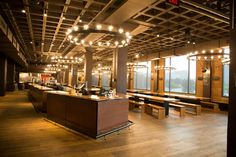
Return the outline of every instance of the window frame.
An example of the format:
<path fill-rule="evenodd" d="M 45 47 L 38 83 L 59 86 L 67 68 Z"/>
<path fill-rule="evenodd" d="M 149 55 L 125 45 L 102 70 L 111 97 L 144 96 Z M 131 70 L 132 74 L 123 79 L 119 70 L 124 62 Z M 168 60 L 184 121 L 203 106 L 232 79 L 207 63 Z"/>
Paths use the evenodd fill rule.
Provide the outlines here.
<path fill-rule="evenodd" d="M 186 93 L 182 92 L 172 92 L 171 89 L 171 71 L 172 71 L 170 68 L 169 73 L 169 88 L 167 92 L 165 89 L 165 82 L 166 74 L 164 69 L 164 92 L 173 93 L 179 94 L 183 94 L 196 95 L 197 78 L 196 76 L 195 80 L 195 91 L 194 93 L 190 93 L 189 87 L 191 86 L 189 86 L 190 82 L 190 60 L 188 60 L 188 76 L 187 87 L 187 91 Z M 169 63 L 170 61 L 169 65 L 171 66 L 171 61 L 173 57 L 168 57 L 169 59 Z M 166 65 L 166 57 L 165 60 L 164 64 Z M 196 64 L 198 63 L 196 61 L 195 64 Z M 197 69 L 197 65 L 196 65 L 196 67 Z M 197 72 L 197 71 L 198 70 L 194 71 Z M 177 55 L 176 57 L 178 57 Z"/>

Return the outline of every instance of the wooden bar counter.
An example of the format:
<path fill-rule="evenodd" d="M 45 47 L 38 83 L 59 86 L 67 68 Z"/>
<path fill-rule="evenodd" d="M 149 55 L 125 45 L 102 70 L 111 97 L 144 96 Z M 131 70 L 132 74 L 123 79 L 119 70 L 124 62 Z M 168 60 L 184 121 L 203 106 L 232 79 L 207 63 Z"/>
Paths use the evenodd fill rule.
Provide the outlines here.
<path fill-rule="evenodd" d="M 128 125 L 128 99 L 124 97 L 117 97 L 119 96 L 109 98 L 97 96 L 96 95 L 80 96 L 68 94 L 68 92 L 56 91 L 47 91 L 47 116 L 48 118 L 65 126 L 71 128 L 87 135 L 94 138 L 97 138 L 107 134 L 117 129 L 124 127 Z"/>
<path fill-rule="evenodd" d="M 29 87 L 29 92 L 28 94 L 29 98 L 37 109 L 38 110 L 41 112 L 46 112 L 46 101 L 45 103 L 46 99 L 47 95 L 46 95 L 45 91 L 51 91 L 54 89 L 43 86 L 35 84 L 30 84 L 28 85 Z"/>

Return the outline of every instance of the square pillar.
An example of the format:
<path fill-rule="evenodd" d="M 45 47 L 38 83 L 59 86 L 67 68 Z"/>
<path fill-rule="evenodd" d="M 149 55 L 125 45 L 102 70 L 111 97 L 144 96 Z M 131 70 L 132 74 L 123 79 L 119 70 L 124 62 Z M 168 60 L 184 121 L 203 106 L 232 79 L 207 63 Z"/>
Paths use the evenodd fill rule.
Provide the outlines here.
<path fill-rule="evenodd" d="M 14 91 L 15 89 L 15 64 L 9 61 L 7 63 L 7 91 Z"/>
<path fill-rule="evenodd" d="M 113 53 L 113 72 L 112 77 L 113 75 L 112 83 L 113 81 L 112 87 L 115 88 L 116 88 L 116 92 L 122 94 L 126 94 L 127 80 L 127 63 L 128 49 L 127 47 L 123 47 L 121 48 L 117 48 Z"/>
<path fill-rule="evenodd" d="M 92 75 L 93 59 L 93 55 L 92 57 L 93 50 L 89 48 L 86 48 L 85 59 L 84 69 L 86 70 L 84 72 L 85 76 L 85 80 L 87 83 L 87 87 L 90 88 L 92 87 Z"/>
<path fill-rule="evenodd" d="M 1 56 L 0 57 L 0 96 L 5 96 L 6 88 L 7 72 L 7 59 Z"/>

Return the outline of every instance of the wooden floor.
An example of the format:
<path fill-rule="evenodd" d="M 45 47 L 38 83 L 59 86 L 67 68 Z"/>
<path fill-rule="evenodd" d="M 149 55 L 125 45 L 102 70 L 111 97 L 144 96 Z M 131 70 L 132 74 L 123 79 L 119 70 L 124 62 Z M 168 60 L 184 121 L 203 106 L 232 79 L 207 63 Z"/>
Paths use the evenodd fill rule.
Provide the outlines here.
<path fill-rule="evenodd" d="M 67 130 L 46 120 L 42 114 L 36 113 L 31 103 L 28 102 L 26 92 L 17 92 L 9 93 L 4 97 L 0 97 L 0 157 L 29 157 L 43 157 L 54 156 L 59 157 L 63 156 L 72 157 L 222 157 L 226 156 L 227 113 L 223 113 L 203 112 L 201 116 L 187 115 L 183 118 L 180 118 L 178 113 L 171 111 L 170 116 L 162 121 L 143 113 L 131 111 L 128 118 L 136 124 L 130 128 L 119 132 L 97 140 L 89 138 L 80 134 Z"/>

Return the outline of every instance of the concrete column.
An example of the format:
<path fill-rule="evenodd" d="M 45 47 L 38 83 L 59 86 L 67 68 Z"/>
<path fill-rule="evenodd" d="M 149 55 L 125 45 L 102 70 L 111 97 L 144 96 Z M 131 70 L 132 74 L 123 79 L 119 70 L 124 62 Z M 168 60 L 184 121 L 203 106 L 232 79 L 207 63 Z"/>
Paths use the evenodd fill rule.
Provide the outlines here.
<path fill-rule="evenodd" d="M 0 96 L 5 96 L 6 88 L 7 72 L 7 59 L 1 56 L 0 57 Z"/>
<path fill-rule="evenodd" d="M 231 58 L 230 65 L 230 74 L 229 93 L 229 104 L 228 123 L 228 127 L 227 146 L 227 157 L 235 157 L 236 155 L 236 148 L 235 150 L 236 142 L 236 124 L 235 119 L 236 121 L 236 99 L 235 95 L 236 91 L 236 43 L 235 45 L 236 38 L 236 10 L 235 12 L 236 4 L 236 0 L 231 0 L 231 21 L 230 40 L 230 60 Z"/>
<path fill-rule="evenodd" d="M 87 83 L 87 87 L 90 88 L 91 88 L 92 84 L 92 72 L 93 62 L 93 58 L 92 54 L 93 50 L 88 48 L 86 48 L 85 59 L 84 70 L 85 68 L 84 74 L 85 72 L 85 80 Z"/>
<path fill-rule="evenodd" d="M 115 88 L 117 93 L 126 94 L 127 78 L 127 63 L 128 49 L 127 47 L 123 47 L 121 48 L 117 48 L 113 53 L 113 72 L 112 77 L 113 75 L 112 83 L 113 81 L 112 87 Z"/>
<path fill-rule="evenodd" d="M 7 91 L 14 91 L 15 89 L 15 64 L 13 62 L 9 61 L 7 63 Z"/>
<path fill-rule="evenodd" d="M 73 69 L 72 67 L 72 86 L 76 85 L 77 83 L 78 77 L 77 72 L 78 74 L 78 65 L 76 64 L 77 65 L 72 65 Z"/>
<path fill-rule="evenodd" d="M 68 85 L 69 79 L 69 67 L 68 65 L 68 69 L 65 70 L 65 75 L 64 73 L 65 77 L 64 75 L 65 80 L 64 78 L 64 84 Z"/>
<path fill-rule="evenodd" d="M 158 88 L 158 71 L 156 71 L 155 66 L 157 66 L 159 61 L 155 60 L 153 61 L 151 61 L 151 91 L 156 92 Z"/>

